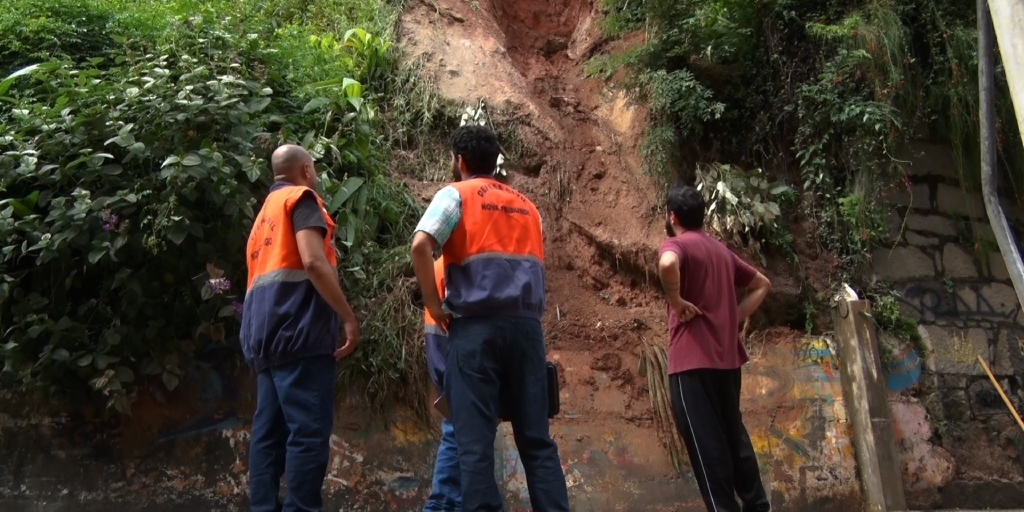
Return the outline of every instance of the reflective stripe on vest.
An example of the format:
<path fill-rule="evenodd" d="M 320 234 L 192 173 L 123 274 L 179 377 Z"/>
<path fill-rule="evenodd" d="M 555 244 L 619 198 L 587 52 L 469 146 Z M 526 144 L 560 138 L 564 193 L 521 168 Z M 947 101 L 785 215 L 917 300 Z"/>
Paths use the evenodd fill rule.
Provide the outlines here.
<path fill-rule="evenodd" d="M 545 286 L 543 240 L 539 213 L 533 203 L 522 194 L 508 186 L 489 178 L 476 178 L 452 184 L 461 197 L 461 220 L 442 248 L 445 264 L 446 302 L 453 313 L 458 316 L 506 314 L 541 317 L 545 306 Z"/>
<path fill-rule="evenodd" d="M 424 307 L 424 325 L 427 369 L 430 379 L 439 392 L 443 392 L 443 381 L 448 349 L 448 336 Z M 435 283 L 441 299 L 444 300 L 445 296 L 444 267 L 443 258 L 439 258 L 434 263 Z"/>
<path fill-rule="evenodd" d="M 291 216 L 295 205 L 305 192 L 313 190 L 300 186 L 287 186 L 270 192 L 254 223 L 247 245 L 247 257 L 248 271 L 247 294 L 256 288 L 277 282 L 298 282 L 308 280 L 294 234 Z M 322 216 L 327 226 L 327 235 L 324 239 L 324 248 L 328 261 L 332 267 L 337 267 L 337 254 L 333 245 L 335 224 L 324 208 L 321 200 L 314 192 L 314 196 L 321 210 Z"/>
<path fill-rule="evenodd" d="M 442 302 L 445 298 L 444 261 L 443 257 L 435 260 L 434 265 L 435 284 Z M 424 306 L 424 319 L 425 331 L 427 335 L 444 335 L 443 331 Z"/>

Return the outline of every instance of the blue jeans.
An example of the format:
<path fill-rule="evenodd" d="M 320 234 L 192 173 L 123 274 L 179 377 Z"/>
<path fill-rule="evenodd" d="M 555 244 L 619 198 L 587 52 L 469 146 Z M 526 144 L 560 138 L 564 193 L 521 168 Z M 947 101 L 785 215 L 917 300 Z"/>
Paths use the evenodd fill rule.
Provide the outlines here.
<path fill-rule="evenodd" d="M 455 318 L 450 324 L 448 357 L 444 381 L 445 394 L 452 416 L 458 448 L 464 511 L 503 511 L 503 503 L 495 478 L 494 444 L 500 409 L 512 425 L 515 440 L 525 472 L 532 508 L 547 512 L 569 512 L 568 494 L 557 447 L 549 432 L 545 347 L 540 321 L 533 318 L 509 316 Z"/>
<path fill-rule="evenodd" d="M 253 419 L 249 457 L 250 506 L 253 512 L 319 512 L 322 508 L 322 488 L 330 453 L 330 438 L 333 426 L 335 361 L 332 356 L 311 356 L 289 363 L 268 368 L 258 374 L 257 409 Z M 282 503 L 279 497 L 280 481 L 283 474 L 287 485 L 287 495 Z"/>
<path fill-rule="evenodd" d="M 462 512 L 462 502 L 460 481 L 461 477 L 458 457 L 458 453 L 453 424 L 445 418 L 442 422 L 442 435 L 434 467 L 433 478 L 430 495 L 423 510 L 426 512 L 431 511 Z"/>

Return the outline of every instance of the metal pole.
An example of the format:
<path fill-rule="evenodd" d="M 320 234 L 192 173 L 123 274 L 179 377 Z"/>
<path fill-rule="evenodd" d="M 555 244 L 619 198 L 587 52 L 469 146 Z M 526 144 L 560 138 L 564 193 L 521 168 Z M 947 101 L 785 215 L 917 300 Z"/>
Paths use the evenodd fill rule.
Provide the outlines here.
<path fill-rule="evenodd" d="M 997 161 L 994 98 L 993 48 L 995 43 L 993 24 L 987 0 L 977 0 L 978 32 L 979 98 L 982 192 L 987 214 L 1002 256 L 1005 262 L 1020 303 L 1024 307 L 1024 264 L 999 199 L 996 166 Z"/>

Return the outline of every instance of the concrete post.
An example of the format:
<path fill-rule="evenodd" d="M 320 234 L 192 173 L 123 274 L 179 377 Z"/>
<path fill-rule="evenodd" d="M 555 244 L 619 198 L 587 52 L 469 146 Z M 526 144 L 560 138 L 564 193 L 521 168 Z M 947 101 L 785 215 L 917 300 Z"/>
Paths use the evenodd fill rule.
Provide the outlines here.
<path fill-rule="evenodd" d="M 870 303 L 858 299 L 847 286 L 847 295 L 838 298 L 834 313 L 835 332 L 839 353 L 839 363 L 848 415 L 851 420 L 854 445 L 864 499 L 864 510 L 872 512 L 902 511 L 907 510 L 895 437 L 875 332 L 874 323 L 870 317 Z"/>

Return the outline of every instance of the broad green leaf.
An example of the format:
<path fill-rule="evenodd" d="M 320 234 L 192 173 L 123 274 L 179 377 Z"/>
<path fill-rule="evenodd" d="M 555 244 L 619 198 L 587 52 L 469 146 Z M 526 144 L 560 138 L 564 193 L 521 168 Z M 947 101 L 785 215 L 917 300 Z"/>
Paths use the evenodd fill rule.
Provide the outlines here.
<path fill-rule="evenodd" d="M 327 211 L 331 214 L 336 213 L 341 206 L 365 183 L 365 179 L 360 177 L 349 177 L 344 181 L 339 189 L 332 198 Z"/>
<path fill-rule="evenodd" d="M 230 305 L 222 307 L 218 313 L 218 317 L 227 317 L 234 316 L 235 312 L 234 310 L 234 306 Z"/>
<path fill-rule="evenodd" d="M 184 240 L 187 235 L 187 231 L 186 227 L 181 224 L 175 224 L 168 229 L 167 237 L 176 245 L 180 245 Z"/>
<path fill-rule="evenodd" d="M 36 206 L 40 193 L 38 190 L 33 192 L 28 196 L 23 199 L 24 204 L 27 208 L 32 209 Z"/>
<path fill-rule="evenodd" d="M 130 383 L 135 381 L 134 372 L 130 368 L 123 366 L 119 366 L 115 368 L 115 378 L 119 381 L 123 383 Z"/>
<path fill-rule="evenodd" d="M 318 97 L 311 100 L 305 105 L 303 109 L 303 113 L 308 113 L 315 110 L 318 110 L 329 103 L 330 103 L 330 99 L 323 97 Z"/>
<path fill-rule="evenodd" d="M 182 160 L 177 156 L 173 155 L 168 157 L 167 157 L 161 166 L 161 168 L 163 168 L 169 165 L 178 164 Z"/>
<path fill-rule="evenodd" d="M 178 377 L 172 373 L 165 371 L 162 376 L 163 382 L 169 391 L 173 391 L 178 385 L 179 381 Z"/>
<path fill-rule="evenodd" d="M 271 102 L 271 98 L 266 97 L 253 100 L 248 104 L 247 109 L 249 112 L 254 113 L 260 112 L 266 108 Z"/>
<path fill-rule="evenodd" d="M 368 41 L 369 35 L 364 29 L 356 27 L 349 30 L 345 33 L 343 40 L 345 43 L 349 43 L 355 41 L 363 42 L 364 43 Z"/>
<path fill-rule="evenodd" d="M 5 82 L 21 76 L 29 74 L 43 66 L 42 64 L 34 64 L 16 71 L 8 76 Z M 5 89 L 0 89 L 0 95 L 7 90 Z"/>
<path fill-rule="evenodd" d="M 0 95 L 3 95 L 11 86 L 15 82 L 15 77 L 10 77 L 0 82 Z"/>
<path fill-rule="evenodd" d="M 91 251 L 88 255 L 88 261 L 92 264 L 96 264 L 103 256 L 108 250 L 104 247 L 99 247 L 101 248 L 96 248 Z"/>
<path fill-rule="evenodd" d="M 348 98 L 353 98 L 362 97 L 363 88 L 361 84 L 357 81 L 349 78 L 345 78 L 343 82 L 343 89 L 345 93 Z"/>
<path fill-rule="evenodd" d="M 107 354 L 97 354 L 94 359 L 94 366 L 99 370 L 104 370 L 111 364 L 120 360 L 121 358 Z"/>
<path fill-rule="evenodd" d="M 53 351 L 52 358 L 57 361 L 64 362 L 68 361 L 70 358 L 70 353 L 65 349 L 61 348 Z"/>
<path fill-rule="evenodd" d="M 32 210 L 20 202 L 10 198 L 7 202 L 13 209 L 16 214 L 20 216 L 25 217 L 32 215 Z"/>
<path fill-rule="evenodd" d="M 203 180 L 209 177 L 209 173 L 205 167 L 197 166 L 190 166 L 186 168 L 186 173 L 200 180 Z"/>
<path fill-rule="evenodd" d="M 335 86 L 343 83 L 343 78 L 333 78 L 325 81 L 317 82 L 311 85 L 312 88 L 317 89 Z"/>
<path fill-rule="evenodd" d="M 91 354 L 86 354 L 77 361 L 77 364 L 82 367 L 88 366 L 88 365 L 92 363 L 93 359 L 93 355 Z"/>
<path fill-rule="evenodd" d="M 357 231 L 359 222 L 355 216 L 351 216 L 348 223 L 347 230 L 346 244 L 350 247 L 354 245 L 356 238 Z"/>
<path fill-rule="evenodd" d="M 202 164 L 202 158 L 194 153 L 187 153 L 181 160 L 182 165 L 187 166 L 196 166 Z"/>
<path fill-rule="evenodd" d="M 259 179 L 260 173 L 260 169 L 256 166 L 252 165 L 247 167 L 245 171 L 247 176 L 251 182 L 255 182 Z"/>

